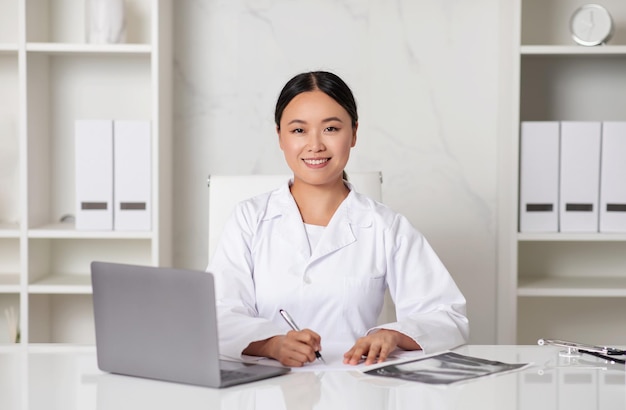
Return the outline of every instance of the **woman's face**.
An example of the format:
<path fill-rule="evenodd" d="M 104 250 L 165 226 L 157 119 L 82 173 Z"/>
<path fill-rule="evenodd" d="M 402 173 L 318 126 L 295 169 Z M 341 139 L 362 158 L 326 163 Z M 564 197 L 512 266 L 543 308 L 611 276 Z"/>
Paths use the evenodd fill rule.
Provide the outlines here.
<path fill-rule="evenodd" d="M 357 126 L 353 127 L 351 118 L 346 110 L 333 99 L 319 90 L 298 94 L 285 108 L 277 130 L 279 138 L 280 147 L 284 154 L 287 163 L 293 172 L 295 178 L 313 185 L 322 185 L 336 182 L 340 178 L 349 158 L 350 149 L 355 146 Z"/>

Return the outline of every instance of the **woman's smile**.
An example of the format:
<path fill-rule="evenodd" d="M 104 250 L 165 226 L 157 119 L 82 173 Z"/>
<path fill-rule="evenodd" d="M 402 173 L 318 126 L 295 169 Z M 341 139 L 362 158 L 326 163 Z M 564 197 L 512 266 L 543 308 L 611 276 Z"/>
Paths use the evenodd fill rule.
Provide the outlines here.
<path fill-rule="evenodd" d="M 330 158 L 314 158 L 310 159 L 303 159 L 304 162 L 310 167 L 319 168 L 325 166 L 330 160 Z"/>

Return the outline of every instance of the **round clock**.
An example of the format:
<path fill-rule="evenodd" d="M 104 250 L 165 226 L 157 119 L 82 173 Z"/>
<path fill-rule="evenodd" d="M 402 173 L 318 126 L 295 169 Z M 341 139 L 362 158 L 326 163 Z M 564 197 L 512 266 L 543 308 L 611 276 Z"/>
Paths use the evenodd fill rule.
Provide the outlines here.
<path fill-rule="evenodd" d="M 579 44 L 585 46 L 594 46 L 606 43 L 610 38 L 613 32 L 613 25 L 611 16 L 606 8 L 596 4 L 586 4 L 577 9 L 573 14 L 570 21 L 570 29 L 573 39 Z"/>

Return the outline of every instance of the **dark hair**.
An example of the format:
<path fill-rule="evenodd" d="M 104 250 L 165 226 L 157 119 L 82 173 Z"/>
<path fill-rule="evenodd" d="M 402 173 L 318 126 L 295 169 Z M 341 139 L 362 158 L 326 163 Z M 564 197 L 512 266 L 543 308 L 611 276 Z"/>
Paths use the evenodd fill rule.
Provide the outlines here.
<path fill-rule="evenodd" d="M 276 126 L 280 128 L 280 122 L 285 107 L 290 103 L 293 98 L 302 93 L 316 90 L 320 90 L 332 98 L 347 111 L 352 121 L 353 128 L 358 120 L 357 108 L 355 100 L 351 90 L 343 80 L 333 73 L 322 71 L 314 71 L 299 74 L 289 80 L 283 88 L 278 98 L 275 111 L 275 120 Z"/>

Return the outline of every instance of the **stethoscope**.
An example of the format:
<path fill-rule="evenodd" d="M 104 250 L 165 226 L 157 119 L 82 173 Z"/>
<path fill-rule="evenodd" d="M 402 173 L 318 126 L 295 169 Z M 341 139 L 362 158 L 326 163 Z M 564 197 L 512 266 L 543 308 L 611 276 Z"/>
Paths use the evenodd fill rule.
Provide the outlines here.
<path fill-rule="evenodd" d="M 608 361 L 611 363 L 626 364 L 626 360 L 618 358 L 614 356 L 626 356 L 626 350 L 603 346 L 598 346 L 568 341 L 551 339 L 539 339 L 537 343 L 541 346 L 548 345 L 563 347 L 567 349 L 566 355 L 572 356 L 576 354 L 577 352 L 591 355 Z"/>

